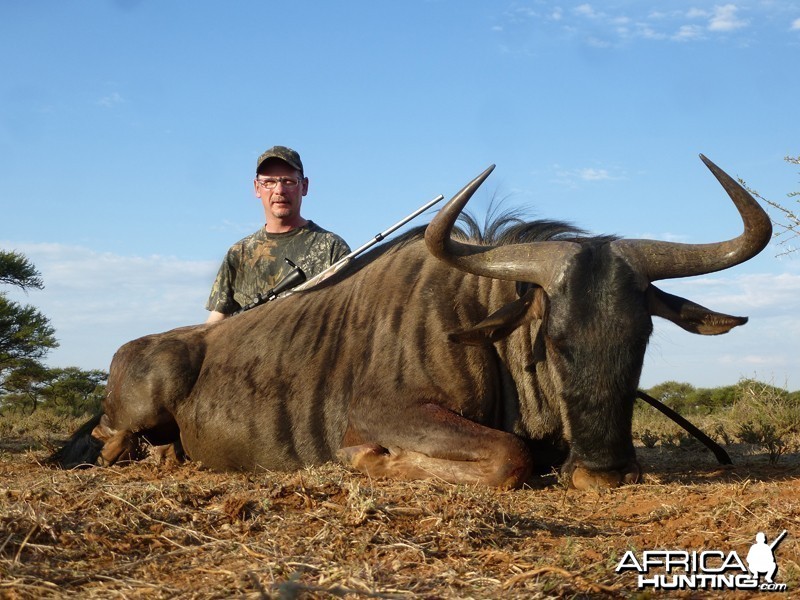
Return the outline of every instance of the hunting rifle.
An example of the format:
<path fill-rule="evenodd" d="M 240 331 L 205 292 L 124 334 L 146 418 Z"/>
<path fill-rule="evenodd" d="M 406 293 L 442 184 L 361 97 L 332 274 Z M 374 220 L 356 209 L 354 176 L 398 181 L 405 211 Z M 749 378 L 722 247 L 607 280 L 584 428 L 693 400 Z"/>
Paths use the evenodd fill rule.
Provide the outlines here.
<path fill-rule="evenodd" d="M 275 299 L 284 292 L 292 293 L 307 289 L 319 283 L 346 267 L 354 258 L 427 210 L 443 199 L 443 194 L 438 196 L 385 230 L 377 234 L 367 242 L 309 280 L 306 280 L 306 276 L 302 269 L 287 258 L 283 259 L 293 268 L 275 287 L 262 294 L 257 295 L 254 301 L 242 308 L 234 314 L 238 314 Z"/>

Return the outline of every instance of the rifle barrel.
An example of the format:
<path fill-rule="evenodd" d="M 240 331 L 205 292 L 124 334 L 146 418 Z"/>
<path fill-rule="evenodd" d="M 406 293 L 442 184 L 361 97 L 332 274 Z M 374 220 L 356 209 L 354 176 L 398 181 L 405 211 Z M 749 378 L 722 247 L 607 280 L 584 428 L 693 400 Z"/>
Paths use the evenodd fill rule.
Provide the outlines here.
<path fill-rule="evenodd" d="M 354 258 L 392 233 L 430 208 L 443 199 L 443 194 L 438 196 L 382 232 L 376 234 L 373 238 L 332 265 L 317 275 L 291 290 L 289 294 L 307 289 L 314 286 L 343 268 Z"/>
<path fill-rule="evenodd" d="M 430 208 L 442 200 L 444 196 L 440 195 L 435 198 L 409 215 L 375 236 L 363 245 L 342 259 L 342 260 L 351 259 L 355 257 L 373 245 L 381 241 L 386 237 Z"/>

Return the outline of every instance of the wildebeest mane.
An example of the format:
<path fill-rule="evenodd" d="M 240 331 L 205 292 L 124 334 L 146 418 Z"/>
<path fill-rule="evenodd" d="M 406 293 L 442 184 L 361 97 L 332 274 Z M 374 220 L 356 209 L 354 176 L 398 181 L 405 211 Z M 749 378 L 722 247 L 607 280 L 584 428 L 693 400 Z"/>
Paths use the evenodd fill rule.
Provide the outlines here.
<path fill-rule="evenodd" d="M 477 244 L 494 246 L 556 240 L 564 241 L 605 243 L 618 239 L 617 236 L 609 235 L 592 236 L 588 232 L 565 221 L 543 219 L 530 221 L 523 219 L 519 210 L 509 210 L 497 213 L 490 212 L 482 226 L 472 215 L 467 212 L 462 213 L 459 218 L 462 224 L 455 235 L 462 235 L 464 240 Z"/>

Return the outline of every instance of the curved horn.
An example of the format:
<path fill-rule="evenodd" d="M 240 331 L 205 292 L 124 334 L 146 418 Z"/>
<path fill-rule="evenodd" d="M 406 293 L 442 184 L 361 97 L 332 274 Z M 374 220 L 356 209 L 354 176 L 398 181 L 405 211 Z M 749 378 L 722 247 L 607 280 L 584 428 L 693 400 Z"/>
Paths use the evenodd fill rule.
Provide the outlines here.
<path fill-rule="evenodd" d="M 575 243 L 558 241 L 536 242 L 503 246 L 483 246 L 461 242 L 451 239 L 451 232 L 460 212 L 478 188 L 494 169 L 496 165 L 492 165 L 470 182 L 445 205 L 428 225 L 425 234 L 426 245 L 433 255 L 460 270 L 476 275 L 506 280 L 533 283 L 547 289 L 564 267 L 567 258 L 578 251 Z"/>
<path fill-rule="evenodd" d="M 703 244 L 685 244 L 648 240 L 616 240 L 612 245 L 650 281 L 705 274 L 725 269 L 746 261 L 758 254 L 768 243 L 772 234 L 772 226 L 768 215 L 753 197 L 738 183 L 701 153 L 700 158 L 719 181 L 734 203 L 743 221 L 744 231 L 739 237 L 723 242 Z"/>

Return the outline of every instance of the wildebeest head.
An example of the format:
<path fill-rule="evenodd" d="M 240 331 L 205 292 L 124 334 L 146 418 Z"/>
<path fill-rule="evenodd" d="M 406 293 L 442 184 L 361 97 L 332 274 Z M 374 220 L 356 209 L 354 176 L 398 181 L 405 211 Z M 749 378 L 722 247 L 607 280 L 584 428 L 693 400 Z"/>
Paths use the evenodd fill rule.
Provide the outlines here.
<path fill-rule="evenodd" d="M 768 216 L 745 189 L 701 154 L 701 158 L 732 199 L 744 223 L 744 232 L 732 240 L 707 244 L 682 244 L 652 240 L 632 240 L 603 237 L 488 246 L 469 243 L 451 238 L 452 227 L 465 204 L 494 168 L 490 167 L 458 193 L 434 218 L 424 234 L 431 253 L 458 269 L 480 276 L 517 282 L 523 292 L 517 301 L 505 306 L 469 330 L 454 333 L 450 339 L 467 344 L 494 343 L 519 327 L 537 321 L 540 352 L 534 354 L 532 367 L 549 382 L 551 400 L 556 404 L 571 451 L 562 471 L 576 487 L 605 486 L 638 480 L 640 471 L 635 458 L 631 430 L 633 403 L 652 326 L 652 315 L 663 317 L 694 333 L 712 335 L 725 333 L 748 319 L 717 313 L 683 298 L 667 294 L 653 285 L 656 280 L 698 275 L 726 269 L 752 258 L 766 246 L 773 231 Z"/>

